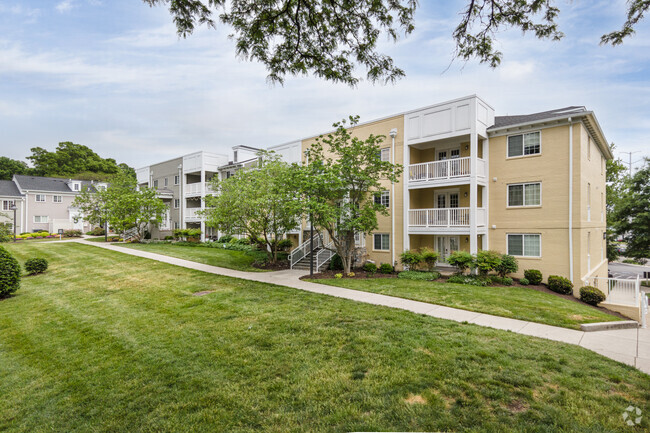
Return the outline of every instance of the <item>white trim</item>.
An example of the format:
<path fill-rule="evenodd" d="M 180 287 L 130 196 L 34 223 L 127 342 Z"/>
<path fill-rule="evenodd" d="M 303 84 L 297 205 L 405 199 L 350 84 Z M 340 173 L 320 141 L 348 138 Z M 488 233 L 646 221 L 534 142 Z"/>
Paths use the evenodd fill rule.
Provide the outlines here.
<path fill-rule="evenodd" d="M 373 232 L 372 237 L 373 235 L 372 250 L 372 251 L 383 252 L 389 252 L 390 250 L 390 246 L 391 242 L 390 235 L 389 233 L 381 232 L 377 233 Z M 378 236 L 376 235 L 384 236 L 388 236 L 388 248 L 384 249 L 377 249 L 376 247 L 375 236 Z"/>
<path fill-rule="evenodd" d="M 45 194 L 35 194 L 35 202 L 39 203 L 43 203 L 47 201 L 46 200 L 47 195 Z M 38 199 L 41 198 L 42 198 L 42 200 Z"/>
<path fill-rule="evenodd" d="M 512 159 L 516 159 L 534 156 L 542 156 L 542 130 L 532 130 L 534 131 L 521 132 L 516 134 L 512 134 L 506 135 L 506 159 L 508 160 Z M 537 153 L 529 154 L 525 154 L 525 135 L 537 133 L 540 134 L 539 135 L 539 145 L 540 151 Z M 509 137 L 519 136 L 520 134 L 522 137 L 522 155 L 509 156 Z"/>
<path fill-rule="evenodd" d="M 62 203 L 62 196 L 60 195 L 52 195 L 52 199 L 53 203 Z M 57 199 L 57 198 L 59 198 L 58 202 Z"/>
<path fill-rule="evenodd" d="M 34 215 L 33 218 L 33 222 L 36 224 L 45 224 L 49 223 L 49 216 L 47 215 Z M 41 221 L 36 221 L 36 218 L 40 218 L 41 220 Z M 42 217 L 43 218 L 45 218 L 45 221 L 42 221 Z"/>
<path fill-rule="evenodd" d="M 506 198 L 507 208 L 511 209 L 528 208 L 537 208 L 542 207 L 542 181 L 533 181 L 531 182 L 522 182 L 516 183 L 506 184 Z M 540 187 L 540 200 L 539 204 L 535 204 L 529 205 L 525 204 L 525 193 L 526 185 L 533 185 L 538 183 Z M 517 186 L 519 185 L 523 185 L 522 194 L 523 194 L 522 199 L 522 205 L 510 205 L 509 188 L 511 186 Z"/>
<path fill-rule="evenodd" d="M 568 230 L 569 252 L 570 281 L 574 283 L 574 269 L 573 246 L 573 226 L 572 222 L 573 218 L 573 146 L 573 127 L 572 118 L 568 117 L 569 125 L 569 179 L 568 210 L 569 208 L 568 217 Z"/>
<path fill-rule="evenodd" d="M 506 233 L 506 250 L 507 254 L 515 257 L 524 258 L 530 258 L 537 259 L 542 258 L 542 233 L 524 233 L 518 232 L 520 233 Z M 532 236 L 535 235 L 539 237 L 539 256 L 523 255 L 525 251 L 525 244 L 524 240 L 526 235 Z M 515 236 L 522 236 L 522 255 L 515 255 L 510 253 L 509 248 L 508 237 L 512 235 Z"/>

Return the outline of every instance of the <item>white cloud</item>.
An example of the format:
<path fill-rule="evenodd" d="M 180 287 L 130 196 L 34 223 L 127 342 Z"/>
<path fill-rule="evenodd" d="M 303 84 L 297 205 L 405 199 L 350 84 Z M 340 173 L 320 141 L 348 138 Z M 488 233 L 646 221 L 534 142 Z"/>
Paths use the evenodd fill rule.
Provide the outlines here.
<path fill-rule="evenodd" d="M 68 12 L 74 7 L 73 0 L 63 0 L 56 5 L 55 8 L 59 13 L 64 13 Z"/>

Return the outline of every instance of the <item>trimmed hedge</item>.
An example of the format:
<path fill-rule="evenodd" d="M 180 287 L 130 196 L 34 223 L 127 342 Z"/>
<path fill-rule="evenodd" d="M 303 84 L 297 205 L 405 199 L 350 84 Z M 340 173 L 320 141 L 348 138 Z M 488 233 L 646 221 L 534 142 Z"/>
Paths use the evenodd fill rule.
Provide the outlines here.
<path fill-rule="evenodd" d="M 560 276 L 552 275 L 548 277 L 548 288 L 558 293 L 565 294 L 573 294 L 573 285 L 569 279 Z"/>
<path fill-rule="evenodd" d="M 48 263 L 46 259 L 40 258 L 31 258 L 26 261 L 24 266 L 29 275 L 33 275 L 43 273 L 48 269 Z"/>
<path fill-rule="evenodd" d="M 498 275 L 502 277 L 507 277 L 508 274 L 513 273 L 518 271 L 518 264 L 517 260 L 514 256 L 506 254 L 501 254 L 501 263 L 494 268 Z"/>
<path fill-rule="evenodd" d="M 604 293 L 597 288 L 592 286 L 585 286 L 580 288 L 580 299 L 584 302 L 588 304 L 596 306 L 601 302 L 605 301 L 606 297 Z"/>
<path fill-rule="evenodd" d="M 373 274 L 377 272 L 378 269 L 376 264 L 372 262 L 366 262 L 363 267 L 363 269 L 365 272 Z"/>
<path fill-rule="evenodd" d="M 0 246 L 0 298 L 8 297 L 18 290 L 20 286 L 21 268 L 19 263 L 7 250 Z"/>
<path fill-rule="evenodd" d="M 526 278 L 521 278 L 519 281 L 520 284 L 523 285 L 529 285 L 530 283 L 528 279 Z"/>
<path fill-rule="evenodd" d="M 541 271 L 533 269 L 529 269 L 531 270 L 525 270 L 524 273 L 524 277 L 533 285 L 538 285 L 542 283 L 543 279 L 543 277 Z"/>
<path fill-rule="evenodd" d="M 394 272 L 394 270 L 393 266 L 388 263 L 382 263 L 379 268 L 379 272 L 383 274 L 390 274 Z"/>
<path fill-rule="evenodd" d="M 334 254 L 331 259 L 329 266 L 330 271 L 331 270 L 343 270 L 343 264 L 342 259 L 338 254 Z"/>

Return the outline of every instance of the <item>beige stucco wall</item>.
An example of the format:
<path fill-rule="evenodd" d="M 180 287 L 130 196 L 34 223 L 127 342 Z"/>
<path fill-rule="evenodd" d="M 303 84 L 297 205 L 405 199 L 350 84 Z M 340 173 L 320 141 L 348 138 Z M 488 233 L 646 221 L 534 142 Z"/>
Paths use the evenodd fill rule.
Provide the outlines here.
<path fill-rule="evenodd" d="M 530 129 L 541 131 L 541 154 L 515 158 L 506 158 L 507 136 L 491 137 L 489 144 L 490 183 L 489 190 L 489 204 L 490 226 L 496 225 L 496 229 L 488 229 L 490 249 L 506 252 L 506 233 L 541 233 L 542 258 L 518 258 L 521 270 L 515 276 L 523 276 L 523 269 L 539 269 L 546 279 L 550 274 L 570 277 L 569 254 L 569 125 L 541 129 Z M 601 263 L 602 234 L 606 223 L 600 219 L 600 194 L 605 188 L 605 173 L 601 174 L 602 154 L 597 146 L 591 141 L 591 159 L 587 158 L 588 133 L 580 122 L 573 126 L 573 254 L 574 264 L 573 281 L 577 291 L 581 285 L 581 278 L 587 274 L 587 233 L 591 232 L 591 267 L 600 276 L 607 276 L 606 264 Z M 541 207 L 507 208 L 507 184 L 524 182 L 542 182 Z M 592 184 L 592 221 L 587 221 L 587 205 L 586 186 L 588 182 Z"/>
<path fill-rule="evenodd" d="M 404 120 L 403 115 L 397 116 L 361 125 L 355 127 L 351 134 L 361 139 L 366 139 L 370 134 L 386 136 L 380 148 L 392 147 L 392 140 L 389 134 L 391 129 L 396 128 L 398 133 L 395 139 L 395 149 L 394 156 L 391 152 L 391 162 L 403 165 L 404 143 Z M 391 246 L 394 238 L 395 252 L 395 260 L 399 262 L 399 256 L 403 249 L 403 188 L 404 174 L 401 175 L 400 182 L 395 184 L 395 193 L 390 196 L 389 216 L 378 215 L 378 229 L 373 233 L 388 233 L 391 237 Z M 365 241 L 369 259 L 374 261 L 378 264 L 391 262 L 391 251 L 379 251 L 373 250 L 373 235 L 367 235 Z M 302 149 L 303 153 L 315 142 L 316 136 L 302 141 Z M 391 229 L 391 215 L 395 211 L 395 234 Z M 382 185 L 386 190 L 391 191 L 391 183 L 383 180 Z"/>

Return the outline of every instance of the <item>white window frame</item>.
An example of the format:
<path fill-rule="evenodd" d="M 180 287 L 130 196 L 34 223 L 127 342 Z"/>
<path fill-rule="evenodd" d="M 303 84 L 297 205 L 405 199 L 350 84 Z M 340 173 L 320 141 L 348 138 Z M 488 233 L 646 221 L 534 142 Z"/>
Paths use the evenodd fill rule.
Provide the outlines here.
<path fill-rule="evenodd" d="M 384 147 L 386 148 L 381 148 L 378 152 L 378 158 L 379 156 L 380 161 L 385 161 L 390 162 L 390 147 Z"/>
<path fill-rule="evenodd" d="M 73 184 L 73 191 L 80 191 L 80 184 L 76 182 L 74 183 Z"/>
<path fill-rule="evenodd" d="M 62 196 L 60 195 L 52 195 L 53 203 L 62 203 Z"/>
<path fill-rule="evenodd" d="M 2 205 L 2 210 L 5 211 L 10 211 L 10 208 L 12 204 L 15 205 L 15 200 L 3 200 Z"/>
<path fill-rule="evenodd" d="M 46 202 L 46 195 L 44 194 L 36 194 L 35 197 L 35 202 Z"/>
<path fill-rule="evenodd" d="M 590 222 L 591 220 L 591 184 L 589 181 L 587 184 L 587 221 Z"/>
<path fill-rule="evenodd" d="M 180 207 L 180 199 L 174 199 L 174 209 L 179 209 Z"/>
<path fill-rule="evenodd" d="M 45 215 L 44 216 L 34 215 L 33 219 L 34 221 L 34 223 L 49 223 L 49 216 Z M 38 218 L 39 220 L 36 219 Z M 44 222 L 43 220 L 44 218 Z"/>
<path fill-rule="evenodd" d="M 507 254 L 512 255 L 515 257 L 528 258 L 542 258 L 542 237 L 541 233 L 506 233 L 506 246 Z M 537 256 L 523 255 L 525 252 L 525 236 L 539 236 L 539 255 Z M 509 236 L 522 236 L 522 255 L 511 254 L 509 250 Z"/>
<path fill-rule="evenodd" d="M 164 187 L 167 187 L 168 186 L 168 182 L 169 182 L 167 177 L 165 177 L 164 180 Z"/>
<path fill-rule="evenodd" d="M 506 186 L 506 192 L 507 208 L 534 208 L 542 206 L 542 181 L 536 182 L 528 182 L 508 184 Z M 533 204 L 529 205 L 525 203 L 526 194 L 525 193 L 526 185 L 532 185 L 534 184 L 538 184 L 540 189 L 540 200 L 539 204 Z M 510 197 L 509 192 L 511 186 L 522 186 L 522 193 L 523 195 L 522 200 L 522 205 L 510 205 Z"/>
<path fill-rule="evenodd" d="M 174 185 L 179 185 L 180 180 L 180 176 L 179 175 L 175 175 L 174 178 Z"/>
<path fill-rule="evenodd" d="M 506 138 L 506 159 L 512 159 L 528 157 L 538 156 L 542 154 L 542 131 L 540 130 L 538 131 L 532 131 L 523 133 L 507 135 Z M 530 134 L 539 134 L 539 147 L 540 149 L 538 153 L 529 154 L 525 154 L 525 136 Z M 522 155 L 509 156 L 509 141 L 510 137 L 514 137 L 517 136 L 522 136 Z"/>
<path fill-rule="evenodd" d="M 153 181 L 153 188 L 158 188 L 159 183 L 157 179 Z"/>
<path fill-rule="evenodd" d="M 174 229 L 179 229 L 180 227 L 180 225 L 178 221 L 174 221 Z"/>
<path fill-rule="evenodd" d="M 390 234 L 388 233 L 374 233 L 373 236 L 373 251 L 390 251 Z M 383 248 L 382 249 L 384 236 L 387 238 L 387 248 Z M 377 248 L 377 236 L 380 236 L 380 243 L 379 248 Z"/>
<path fill-rule="evenodd" d="M 383 191 L 382 190 L 381 195 L 377 196 L 377 195 L 374 196 L 374 200 L 375 204 L 383 205 L 384 207 L 389 208 L 390 208 L 390 192 L 388 191 Z"/>

